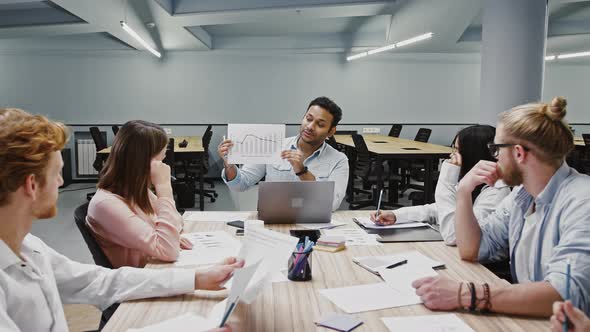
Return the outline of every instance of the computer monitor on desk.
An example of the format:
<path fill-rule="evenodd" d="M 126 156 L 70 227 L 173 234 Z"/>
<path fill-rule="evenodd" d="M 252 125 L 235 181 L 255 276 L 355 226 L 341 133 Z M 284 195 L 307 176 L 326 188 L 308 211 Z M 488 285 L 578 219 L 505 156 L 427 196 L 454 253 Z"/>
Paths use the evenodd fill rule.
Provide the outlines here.
<path fill-rule="evenodd" d="M 261 182 L 259 186 L 258 207 L 258 219 L 262 220 L 267 224 L 310 223 L 329 223 L 331 219 L 332 206 L 334 191 L 334 182 L 330 181 L 323 182 L 315 181 L 304 181 L 300 182 Z"/>

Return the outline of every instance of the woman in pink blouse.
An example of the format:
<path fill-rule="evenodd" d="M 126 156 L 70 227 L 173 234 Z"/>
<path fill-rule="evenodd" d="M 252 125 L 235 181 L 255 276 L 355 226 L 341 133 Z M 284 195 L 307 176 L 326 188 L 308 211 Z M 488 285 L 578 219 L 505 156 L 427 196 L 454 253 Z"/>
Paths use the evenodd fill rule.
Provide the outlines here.
<path fill-rule="evenodd" d="M 98 185 L 98 190 L 90 202 L 86 222 L 95 235 L 99 244 L 115 269 L 122 266 L 145 267 L 149 256 L 165 261 L 176 261 L 180 248 L 187 249 L 192 247 L 191 243 L 180 236 L 183 226 L 182 218 L 176 210 L 170 179 L 170 167 L 162 162 L 165 156 L 168 137 L 160 126 L 144 121 L 137 120 L 127 122 L 116 135 L 111 152 L 103 168 Z M 154 193 L 149 188 L 154 187 Z"/>

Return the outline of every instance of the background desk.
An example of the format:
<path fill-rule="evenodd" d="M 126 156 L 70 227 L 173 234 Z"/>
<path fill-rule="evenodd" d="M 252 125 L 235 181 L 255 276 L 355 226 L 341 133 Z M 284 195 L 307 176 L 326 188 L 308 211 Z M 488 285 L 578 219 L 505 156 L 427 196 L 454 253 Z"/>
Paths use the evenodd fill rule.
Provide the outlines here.
<path fill-rule="evenodd" d="M 433 164 L 441 158 L 447 158 L 452 151 L 451 148 L 444 146 L 382 135 L 362 135 L 365 141 L 369 151 L 376 158 L 377 182 L 377 193 L 383 186 L 383 161 L 387 160 L 398 159 L 413 160 L 420 159 L 425 161 L 424 187 L 425 203 L 431 203 L 434 201 L 433 178 Z M 351 135 L 335 135 L 334 137 L 338 143 L 354 149 L 354 144 Z"/>
<path fill-rule="evenodd" d="M 441 242 L 431 243 L 389 243 L 382 246 L 356 246 L 337 253 L 314 251 L 312 267 L 313 279 L 307 282 L 286 282 L 276 283 L 265 289 L 251 305 L 240 304 L 230 319 L 230 324 L 234 331 L 333 331 L 316 327 L 313 321 L 330 312 L 342 312 L 336 306 L 318 293 L 319 289 L 340 287 L 380 282 L 380 278 L 353 263 L 351 258 L 355 256 L 368 255 L 381 255 L 412 250 L 417 250 L 446 264 L 446 269 L 437 271 L 442 275 L 459 280 L 465 280 L 495 284 L 505 283 L 480 264 L 460 261 L 456 247 L 447 247 Z M 191 311 L 205 317 L 212 306 L 223 299 L 228 291 L 214 292 L 199 291 L 192 295 L 188 295 L 165 298 L 132 301 L 122 303 L 103 331 L 125 331 L 129 328 L 147 326 Z M 538 319 L 492 315 L 472 314 L 461 312 L 456 314 L 476 331 L 547 331 L 549 327 L 548 319 Z M 355 314 L 365 323 L 355 331 L 387 331 L 380 317 L 437 314 L 420 305 L 413 305 Z M 200 231 L 225 230 L 233 234 L 236 230 L 219 221 L 213 222 L 187 222 L 184 229 L 188 232 Z M 368 211 L 338 211 L 333 214 L 333 219 L 350 223 L 352 227 L 358 227 L 351 222 L 353 216 L 366 216 Z M 285 233 L 296 225 L 270 225 L 271 229 Z M 204 220 L 210 215 L 213 220 L 219 213 L 203 212 Z M 170 264 L 149 264 L 148 268 L 163 268 Z M 252 218 L 257 215 L 254 211 Z"/>
<path fill-rule="evenodd" d="M 174 140 L 174 149 L 175 159 L 179 161 L 200 160 L 199 167 L 200 167 L 198 184 L 200 193 L 204 193 L 203 167 L 202 162 L 204 158 L 201 156 L 206 152 L 202 144 L 202 136 L 173 136 Z M 199 207 L 202 212 L 204 209 L 204 195 L 200 194 L 199 197 Z M 97 152 L 100 154 L 110 154 L 111 150 L 110 146 Z M 180 147 L 179 143 L 186 139 L 188 143 L 186 147 Z"/>

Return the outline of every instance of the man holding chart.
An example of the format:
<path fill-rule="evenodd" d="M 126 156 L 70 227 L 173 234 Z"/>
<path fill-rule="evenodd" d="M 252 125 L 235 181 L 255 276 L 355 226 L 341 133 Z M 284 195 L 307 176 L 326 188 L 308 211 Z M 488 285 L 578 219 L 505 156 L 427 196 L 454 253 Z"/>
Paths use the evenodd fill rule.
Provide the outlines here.
<path fill-rule="evenodd" d="M 311 101 L 301 123 L 300 131 L 298 136 L 290 137 L 285 140 L 284 149 L 281 153 L 282 162 L 278 164 L 246 164 L 239 168 L 228 162 L 227 156 L 234 143 L 230 140 L 225 140 L 218 146 L 218 153 L 225 163 L 222 172 L 222 178 L 232 191 L 244 191 L 256 184 L 266 175 L 266 181 L 333 181 L 335 186 L 332 210 L 336 210 L 344 198 L 348 181 L 349 169 L 347 157 L 342 153 L 333 148 L 324 141 L 335 134 L 337 123 L 342 119 L 342 112 L 339 106 L 327 97 L 319 97 Z"/>

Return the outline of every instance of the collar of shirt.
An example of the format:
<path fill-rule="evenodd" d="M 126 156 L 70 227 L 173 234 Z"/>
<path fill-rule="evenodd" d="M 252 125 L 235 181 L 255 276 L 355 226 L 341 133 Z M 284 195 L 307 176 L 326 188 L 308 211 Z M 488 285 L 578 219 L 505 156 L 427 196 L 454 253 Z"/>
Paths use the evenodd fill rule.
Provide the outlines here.
<path fill-rule="evenodd" d="M 297 150 L 298 148 L 297 144 L 300 137 L 299 135 L 292 137 L 288 138 L 288 139 L 287 143 L 291 150 Z M 322 153 L 326 148 L 327 144 L 325 141 L 320 147 L 309 156 L 306 160 L 316 156 L 319 157 L 317 158 L 321 157 Z"/>
<path fill-rule="evenodd" d="M 545 187 L 535 200 L 536 206 L 542 206 L 551 204 L 551 201 L 555 195 L 561 184 L 563 183 L 564 179 L 568 177 L 571 171 L 569 167 L 566 162 L 564 162 L 557 170 L 551 178 Z M 527 192 L 523 186 L 519 186 L 515 199 L 515 203 L 521 208 L 523 213 L 529 207 L 533 197 Z"/>
<path fill-rule="evenodd" d="M 0 269 L 3 270 L 15 264 L 22 262 L 22 261 L 11 249 L 4 241 L 0 239 Z"/>

